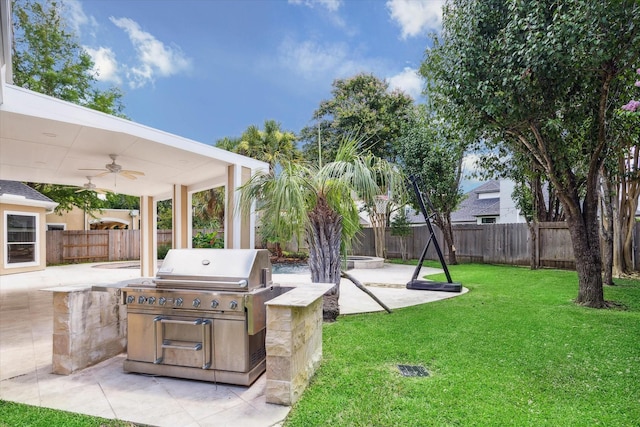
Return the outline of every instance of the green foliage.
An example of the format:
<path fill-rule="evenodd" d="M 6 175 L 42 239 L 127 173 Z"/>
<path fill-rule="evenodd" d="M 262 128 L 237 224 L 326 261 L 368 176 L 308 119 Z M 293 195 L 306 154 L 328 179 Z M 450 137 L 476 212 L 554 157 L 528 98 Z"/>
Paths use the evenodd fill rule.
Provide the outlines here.
<path fill-rule="evenodd" d="M 289 414 L 284 426 L 435 426 L 569 426 L 596 425 L 635 426 L 640 418 L 640 407 L 637 402 L 640 372 L 636 367 L 640 358 L 637 338 L 640 334 L 640 281 L 622 280 L 618 286 L 605 288 L 607 299 L 616 301 L 620 308 L 601 310 L 578 307 L 571 302 L 577 287 L 577 273 L 557 270 L 530 270 L 525 268 L 466 264 L 450 267 L 452 277 L 471 290 L 467 294 L 423 305 L 394 310 L 392 314 L 380 313 L 344 316 L 323 327 L 323 361 L 311 384 Z M 431 373 L 426 379 L 401 377 L 397 364 L 422 365 Z M 428 277 L 434 280 L 445 280 L 444 274 Z"/>
<path fill-rule="evenodd" d="M 462 161 L 465 149 L 468 144 L 461 131 L 455 128 L 454 124 L 427 111 L 423 105 L 415 108 L 410 120 L 405 126 L 400 141 L 400 155 L 405 174 L 414 176 L 420 179 L 422 185 L 421 190 L 427 194 L 436 212 L 440 217 L 442 223 L 456 210 L 463 197 L 460 182 L 462 171 Z M 414 196 L 414 207 L 418 206 Z"/>
<path fill-rule="evenodd" d="M 400 181 L 398 172 L 388 163 L 369 154 L 361 155 L 356 141 L 344 141 L 338 151 L 336 161 L 326 164 L 321 168 L 302 162 L 285 162 L 277 174 L 273 171 L 262 171 L 255 174 L 240 190 L 240 205 L 247 210 L 256 202 L 256 210 L 261 213 L 261 228 L 268 228 L 268 233 L 275 241 L 287 242 L 295 235 L 305 234 L 309 246 L 313 281 L 332 283 L 339 281 L 339 261 L 341 250 L 347 248 L 360 228 L 358 210 L 354 201 L 354 196 L 372 206 L 375 195 L 386 193 L 383 189 Z M 315 273 L 327 275 L 315 277 Z"/>
<path fill-rule="evenodd" d="M 274 170 L 281 162 L 296 161 L 301 158 L 301 154 L 295 145 L 296 137 L 293 132 L 286 131 L 282 131 L 280 123 L 273 120 L 266 120 L 264 124 L 264 130 L 260 130 L 257 126 L 252 125 L 247 128 L 240 138 L 223 138 L 216 143 L 217 147 L 221 148 L 269 163 L 270 170 Z"/>
<path fill-rule="evenodd" d="M 167 200 L 157 201 L 157 229 L 165 230 L 169 230 L 173 228 L 172 211 L 172 200 L 171 199 Z"/>
<path fill-rule="evenodd" d="M 192 224 L 193 228 L 218 229 L 224 223 L 225 209 L 225 187 L 217 187 L 192 194 L 192 209 L 193 213 Z"/>
<path fill-rule="evenodd" d="M 220 234 L 216 231 L 207 233 L 199 232 L 192 237 L 192 248 L 216 248 L 220 249 L 224 248 L 224 239 L 217 236 Z"/>
<path fill-rule="evenodd" d="M 104 201 L 98 197 L 97 193 L 93 191 L 84 191 L 78 192 L 76 187 L 63 186 L 50 184 L 34 183 L 28 183 L 26 184 L 59 204 L 55 209 L 56 214 L 70 211 L 75 206 L 86 211 L 98 211 L 103 208 L 107 207 Z"/>
<path fill-rule="evenodd" d="M 164 259 L 166 256 L 169 250 L 172 248 L 170 244 L 165 244 L 163 245 L 158 245 L 157 250 L 157 259 Z"/>
<path fill-rule="evenodd" d="M 391 235 L 394 236 L 405 237 L 411 235 L 412 232 L 410 222 L 409 222 L 404 209 L 401 209 L 396 216 L 393 217 L 391 221 L 390 228 Z"/>
<path fill-rule="evenodd" d="M 105 208 L 116 209 L 126 209 L 135 210 L 140 209 L 140 198 L 136 196 L 132 196 L 118 193 L 106 193 Z"/>
<path fill-rule="evenodd" d="M 112 88 L 102 91 L 94 87 L 97 81 L 94 69 L 94 64 L 90 56 L 81 46 L 76 35 L 68 31 L 69 26 L 64 17 L 63 3 L 49 0 L 17 0 L 12 2 L 14 34 L 13 57 L 13 80 L 16 85 L 60 99 L 91 108 L 110 114 L 122 117 L 123 106 L 121 102 L 122 94 L 118 89 Z"/>
<path fill-rule="evenodd" d="M 316 123 L 303 129 L 301 133 L 301 140 L 305 141 L 303 150 L 307 159 L 321 164 L 334 160 L 340 143 L 346 139 L 352 139 L 354 135 L 359 135 L 364 142 L 362 149 L 388 161 L 394 162 L 398 151 L 397 142 L 402 126 L 407 120 L 413 101 L 409 96 L 399 90 L 389 91 L 387 83 L 371 74 L 359 74 L 347 79 L 338 79 L 333 82 L 332 98 L 321 102 L 320 107 L 313 113 Z M 318 162 L 318 132 L 319 128 L 321 143 L 321 162 Z"/>

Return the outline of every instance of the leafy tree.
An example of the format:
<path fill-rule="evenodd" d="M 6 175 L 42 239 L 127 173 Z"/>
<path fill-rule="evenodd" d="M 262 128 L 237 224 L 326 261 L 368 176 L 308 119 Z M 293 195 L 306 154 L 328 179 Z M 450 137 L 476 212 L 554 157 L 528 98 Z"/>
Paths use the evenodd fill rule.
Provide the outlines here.
<path fill-rule="evenodd" d="M 407 217 L 405 209 L 400 209 L 398 213 L 391 221 L 391 235 L 400 237 L 401 257 L 403 261 L 407 261 L 407 254 L 406 243 L 407 237 L 411 235 L 412 233 L 411 225 Z"/>
<path fill-rule="evenodd" d="M 341 248 L 346 249 L 360 228 L 357 208 L 352 195 L 356 194 L 360 200 L 371 202 L 381 190 L 380 184 L 386 185 L 397 178 L 391 166 L 370 154 L 359 154 L 359 148 L 356 142 L 349 140 L 341 144 L 334 162 L 328 163 L 320 167 L 302 162 L 283 162 L 281 171 L 258 172 L 240 190 L 240 205 L 246 208 L 251 207 L 254 201 L 269 201 L 264 203 L 257 203 L 257 209 L 262 212 L 263 224 L 268 223 L 280 241 L 288 241 L 296 233 L 304 233 L 309 249 L 309 264 L 312 282 L 319 283 L 335 283 L 335 287 L 324 299 L 324 318 L 332 321 L 339 313 L 338 303 L 341 261 Z"/>
<path fill-rule="evenodd" d="M 301 130 L 301 140 L 306 141 L 303 147 L 306 159 L 317 161 L 321 164 L 334 159 L 341 141 L 357 135 L 364 141 L 363 148 L 378 157 L 394 163 L 397 153 L 397 142 L 403 123 L 407 121 L 413 102 L 412 98 L 399 90 L 390 91 L 387 83 L 370 74 L 359 74 L 351 78 L 334 80 L 332 92 L 333 98 L 322 101 L 319 107 L 314 113 L 313 117 L 316 123 Z M 318 137 L 321 141 L 321 149 L 318 148 Z"/>
<path fill-rule="evenodd" d="M 75 34 L 68 31 L 68 25 L 63 16 L 63 4 L 50 0 L 14 0 L 13 7 L 14 43 L 13 48 L 13 78 L 16 85 L 60 99 L 118 116 L 123 117 L 122 93 L 114 87 L 103 91 L 96 88 L 97 78 L 93 70 L 94 64 L 90 56 L 79 43 Z"/>
<path fill-rule="evenodd" d="M 94 64 L 86 51 L 82 48 L 74 34 L 68 31 L 68 25 L 62 14 L 63 4 L 49 0 L 14 0 L 13 5 L 13 27 L 14 31 L 12 59 L 14 84 L 47 95 L 120 117 L 125 117 L 123 113 L 122 94 L 116 87 L 101 91 L 94 86 L 97 82 L 93 68 Z M 59 203 L 57 211 L 68 211 L 74 206 L 90 211 L 105 207 L 94 192 L 75 193 L 74 189 L 51 184 L 29 185 Z"/>
<path fill-rule="evenodd" d="M 563 206 L 573 245 L 579 281 L 577 304 L 600 308 L 607 306 L 603 297 L 601 260 L 597 218 L 597 186 L 598 174 L 611 146 L 609 122 L 614 111 L 628 92 L 621 85 L 621 75 L 637 61 L 640 50 L 640 33 L 634 30 L 640 10 L 640 4 L 634 0 L 581 0 L 557 1 L 451 0 L 444 7 L 442 38 L 435 40 L 433 49 L 428 50 L 420 72 L 429 80 L 428 89 L 453 103 L 482 138 L 507 145 L 511 151 L 523 153 L 550 180 Z"/>
<path fill-rule="evenodd" d="M 162 230 L 169 230 L 173 228 L 172 199 L 157 201 L 157 229 Z"/>
<path fill-rule="evenodd" d="M 132 196 L 118 193 L 106 193 L 104 207 L 114 209 L 125 209 L 136 210 L 140 208 L 140 198 L 136 196 Z"/>
<path fill-rule="evenodd" d="M 58 203 L 58 205 L 55 209 L 55 213 L 59 214 L 65 212 L 72 210 L 74 206 L 78 207 L 86 212 L 97 211 L 107 207 L 105 201 L 99 197 L 97 193 L 93 191 L 85 191 L 77 192 L 78 188 L 74 187 L 39 183 L 26 183 L 31 187 Z"/>
<path fill-rule="evenodd" d="M 462 174 L 462 161 L 466 144 L 463 134 L 451 124 L 428 112 L 424 106 L 418 106 L 405 128 L 404 133 L 400 140 L 400 156 L 406 174 L 419 178 L 422 184 L 421 190 L 429 197 L 434 209 L 434 221 L 443 234 L 447 250 L 449 264 L 457 264 L 451 219 L 451 213 L 456 210 L 464 196 L 460 186 L 460 182 Z M 413 202 L 417 207 L 417 200 Z"/>
<path fill-rule="evenodd" d="M 225 187 L 218 187 L 198 192 L 192 195 L 193 219 L 192 224 L 194 228 L 203 228 L 217 230 L 224 224 L 225 206 Z"/>

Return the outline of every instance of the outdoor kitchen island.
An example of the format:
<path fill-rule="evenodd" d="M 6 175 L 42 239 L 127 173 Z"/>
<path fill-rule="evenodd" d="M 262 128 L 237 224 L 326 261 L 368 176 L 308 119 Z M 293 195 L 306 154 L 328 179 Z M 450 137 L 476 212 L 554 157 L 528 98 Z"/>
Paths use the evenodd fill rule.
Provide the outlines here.
<path fill-rule="evenodd" d="M 128 330 L 127 358 L 124 364 L 124 371 L 250 386 L 266 369 L 265 337 L 266 333 L 266 302 L 280 295 L 281 289 L 272 282 L 268 250 L 230 249 L 172 249 L 167 254 L 155 278 L 146 284 L 131 284 L 122 289 L 122 301 L 127 307 Z"/>

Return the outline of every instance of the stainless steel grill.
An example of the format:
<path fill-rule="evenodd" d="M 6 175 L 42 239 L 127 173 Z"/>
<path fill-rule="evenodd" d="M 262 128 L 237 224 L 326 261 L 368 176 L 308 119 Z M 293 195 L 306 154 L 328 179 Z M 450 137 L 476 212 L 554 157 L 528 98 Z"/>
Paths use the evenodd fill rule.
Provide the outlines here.
<path fill-rule="evenodd" d="M 264 250 L 219 249 L 173 249 L 168 252 L 154 280 L 146 284 L 132 284 L 124 288 L 122 295 L 127 308 L 128 322 L 128 341 L 127 358 L 124 363 L 125 371 L 244 385 L 250 385 L 266 368 L 265 340 L 266 314 L 265 302 L 279 295 L 280 287 L 272 283 L 269 253 Z"/>

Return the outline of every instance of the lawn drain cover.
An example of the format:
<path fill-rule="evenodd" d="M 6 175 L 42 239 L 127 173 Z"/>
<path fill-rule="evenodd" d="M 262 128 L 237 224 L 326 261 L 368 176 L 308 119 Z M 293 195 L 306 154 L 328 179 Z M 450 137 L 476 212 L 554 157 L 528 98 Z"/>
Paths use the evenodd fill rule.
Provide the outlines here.
<path fill-rule="evenodd" d="M 411 365 L 398 365 L 398 368 L 402 375 L 406 377 L 425 377 L 430 376 L 428 372 L 425 368 L 421 366 Z"/>

